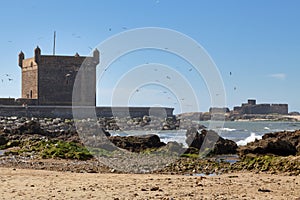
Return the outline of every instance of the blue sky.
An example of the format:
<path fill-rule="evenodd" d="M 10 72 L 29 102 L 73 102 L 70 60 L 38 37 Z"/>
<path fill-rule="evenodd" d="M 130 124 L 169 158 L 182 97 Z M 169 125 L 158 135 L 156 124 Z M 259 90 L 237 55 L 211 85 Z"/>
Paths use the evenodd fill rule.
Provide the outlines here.
<path fill-rule="evenodd" d="M 82 1 L 21 1 L 13 0 L 9 1 L 1 1 L 0 14 L 0 23 L 1 27 L 0 38 L 0 74 L 1 78 L 0 87 L 0 97 L 21 97 L 21 71 L 17 64 L 17 56 L 21 49 L 27 57 L 32 57 L 34 48 L 38 45 L 42 48 L 42 54 L 52 54 L 53 31 L 57 31 L 57 43 L 56 54 L 73 55 L 77 52 L 81 55 L 88 55 L 90 50 L 106 39 L 125 30 L 144 27 L 160 27 L 176 30 L 192 38 L 204 47 L 216 64 L 222 77 L 226 91 L 227 103 L 230 108 L 243 102 L 250 98 L 256 98 L 259 103 L 289 103 L 291 111 L 300 111 L 300 97 L 298 85 L 300 58 L 300 2 L 295 0 L 284 1 L 274 0 L 253 0 L 249 1 L 239 0 L 216 1 L 210 0 L 205 1 L 197 0 L 186 1 L 172 0 Z M 98 90 L 109 90 L 109 80 L 119 80 L 120 76 L 139 64 L 147 62 L 162 62 L 159 58 L 163 58 L 171 66 L 175 68 L 182 62 L 173 56 L 166 56 L 164 52 L 146 52 L 125 56 L 115 63 L 99 83 Z M 167 95 L 164 100 L 161 95 L 154 95 L 146 92 L 142 95 L 135 95 L 135 91 L 141 91 L 148 87 L 148 92 L 153 89 L 157 91 L 164 90 L 157 85 L 150 87 L 146 85 L 141 88 L 133 88 L 129 104 L 175 106 L 175 102 L 179 104 L 180 99 L 166 87 Z M 193 75 L 187 77 L 191 82 L 193 89 L 197 90 L 201 99 L 200 110 L 207 111 L 210 104 L 207 90 L 203 81 L 193 83 Z M 103 98 L 98 97 L 98 104 L 108 104 L 109 99 L 105 94 Z M 9 82 L 8 78 L 14 79 Z"/>

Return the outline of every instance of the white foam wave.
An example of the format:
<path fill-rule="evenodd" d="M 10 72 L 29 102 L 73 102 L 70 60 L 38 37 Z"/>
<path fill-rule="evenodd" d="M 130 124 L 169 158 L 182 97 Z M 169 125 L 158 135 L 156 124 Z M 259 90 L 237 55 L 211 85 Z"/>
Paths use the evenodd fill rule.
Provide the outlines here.
<path fill-rule="evenodd" d="M 262 136 L 256 135 L 255 133 L 251 133 L 251 135 L 243 140 L 238 141 L 237 144 L 239 146 L 243 146 L 247 144 L 248 143 L 255 141 L 255 139 L 259 139 L 258 140 L 262 139 Z"/>
<path fill-rule="evenodd" d="M 218 130 L 230 132 L 237 130 L 232 128 L 228 128 L 224 127 L 226 128 L 221 128 Z"/>
<path fill-rule="evenodd" d="M 270 130 L 270 128 L 268 127 L 264 127 L 265 130 Z"/>

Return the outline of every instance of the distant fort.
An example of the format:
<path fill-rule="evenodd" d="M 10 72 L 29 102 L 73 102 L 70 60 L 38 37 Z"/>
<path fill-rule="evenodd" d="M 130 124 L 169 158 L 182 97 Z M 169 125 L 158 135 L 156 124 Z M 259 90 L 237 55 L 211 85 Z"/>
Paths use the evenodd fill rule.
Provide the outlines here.
<path fill-rule="evenodd" d="M 89 57 L 81 56 L 77 53 L 73 56 L 42 55 L 39 46 L 34 51 L 34 57 L 26 59 L 24 53 L 21 51 L 18 58 L 18 64 L 21 68 L 22 72 L 22 97 L 17 99 L 11 98 L 0 98 L 0 116 L 23 116 L 46 117 L 72 117 L 72 96 L 74 83 L 78 72 L 83 63 L 87 71 L 86 77 L 78 77 L 87 84 L 78 85 L 81 87 L 85 86 L 84 91 L 84 95 L 80 96 L 80 101 L 84 102 L 83 106 L 89 106 L 96 110 L 96 115 L 103 117 L 111 117 L 115 114 L 121 115 L 125 115 L 129 113 L 131 117 L 140 117 L 151 114 L 154 115 L 173 116 L 173 108 L 157 107 L 114 107 L 113 109 L 110 107 L 96 107 L 96 68 L 100 61 L 100 53 L 96 48 L 93 52 L 93 56 Z"/>
<path fill-rule="evenodd" d="M 256 104 L 256 100 L 252 99 L 250 99 L 249 98 L 248 103 L 244 103 L 240 106 L 237 106 L 233 108 L 234 113 L 242 115 L 243 114 L 278 114 L 287 115 L 288 113 L 288 104 Z"/>

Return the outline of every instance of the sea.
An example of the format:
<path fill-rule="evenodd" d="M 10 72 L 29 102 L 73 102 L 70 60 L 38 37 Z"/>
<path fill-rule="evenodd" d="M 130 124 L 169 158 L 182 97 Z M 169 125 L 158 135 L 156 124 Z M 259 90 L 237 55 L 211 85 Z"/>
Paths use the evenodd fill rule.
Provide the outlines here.
<path fill-rule="evenodd" d="M 226 121 L 223 126 L 218 127 L 213 129 L 215 131 L 223 138 L 232 140 L 236 142 L 240 146 L 245 145 L 250 142 L 254 141 L 256 139 L 261 139 L 264 134 L 269 133 L 283 131 L 292 131 L 300 129 L 300 122 L 273 121 Z M 181 143 L 185 146 L 187 146 L 185 141 L 186 137 L 186 130 L 179 130 L 157 131 L 144 131 L 138 130 L 140 131 L 129 131 L 123 132 L 121 131 L 109 132 L 113 135 L 127 136 L 132 135 L 156 134 L 160 137 L 161 141 L 166 143 L 170 141 L 175 141 Z M 207 127 L 210 127 L 210 121 L 201 121 L 198 123 Z"/>

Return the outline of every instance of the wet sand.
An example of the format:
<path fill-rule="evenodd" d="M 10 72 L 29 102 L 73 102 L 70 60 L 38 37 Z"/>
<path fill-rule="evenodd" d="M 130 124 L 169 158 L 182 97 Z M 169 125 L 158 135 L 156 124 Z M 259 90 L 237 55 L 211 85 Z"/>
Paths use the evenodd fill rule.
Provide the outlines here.
<path fill-rule="evenodd" d="M 0 199 L 106 199 L 112 199 L 116 200 L 127 199 L 286 199 L 293 200 L 300 199 L 300 176 L 296 176 L 274 175 L 262 173 L 258 174 L 247 172 L 225 174 L 217 176 L 208 176 L 202 177 L 178 175 L 138 174 L 118 174 L 82 173 L 60 172 L 43 170 L 0 168 L 0 177 L 1 181 L 0 190 Z"/>

